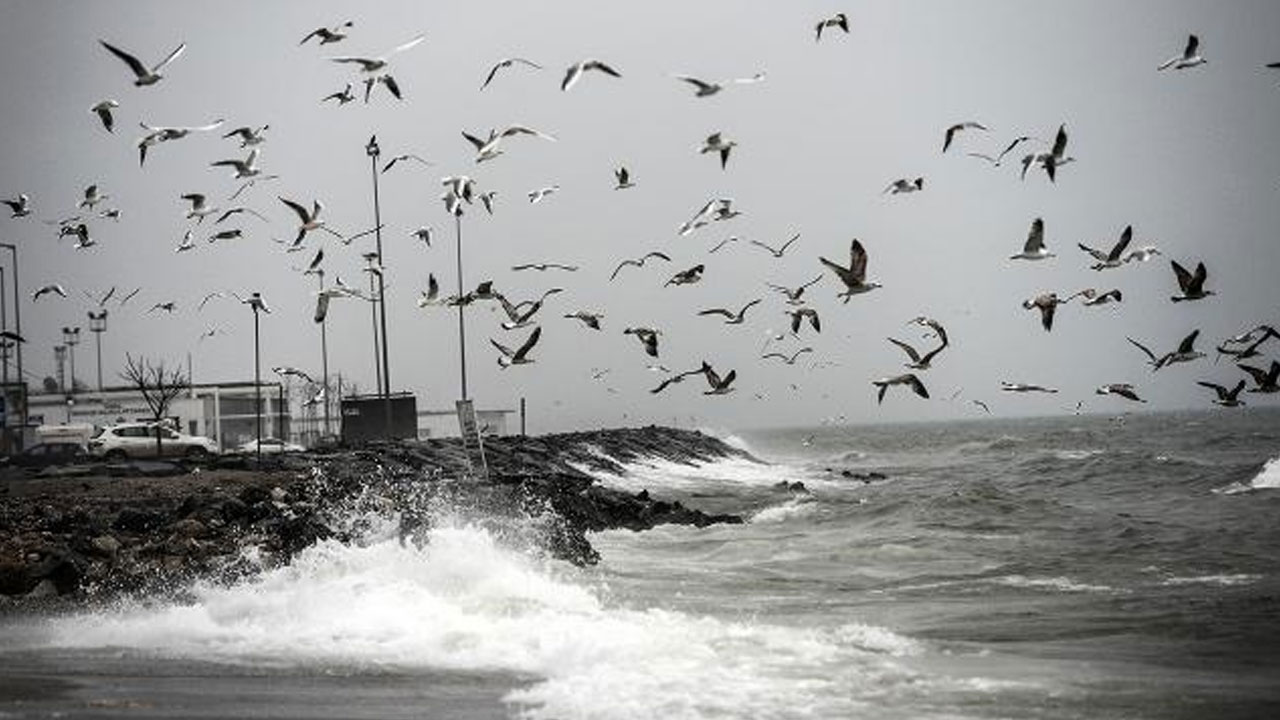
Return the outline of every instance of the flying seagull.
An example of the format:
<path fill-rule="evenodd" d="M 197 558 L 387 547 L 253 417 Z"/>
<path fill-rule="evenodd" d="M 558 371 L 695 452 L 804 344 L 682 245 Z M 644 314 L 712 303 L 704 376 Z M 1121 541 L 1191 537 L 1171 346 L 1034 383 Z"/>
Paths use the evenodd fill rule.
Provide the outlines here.
<path fill-rule="evenodd" d="M 615 190 L 627 189 L 636 186 L 630 179 L 630 171 L 624 166 L 619 166 L 614 172 L 616 181 Z"/>
<path fill-rule="evenodd" d="M 186 219 L 196 219 L 198 223 L 202 223 L 204 218 L 220 212 L 220 208 L 214 207 L 208 205 L 206 195 L 199 193 L 188 193 L 180 196 L 181 199 L 186 200 L 192 205 L 186 215 Z"/>
<path fill-rule="evenodd" d="M 1185 69 L 1195 67 L 1207 63 L 1206 59 L 1199 54 L 1199 39 L 1196 34 L 1190 34 L 1183 53 L 1172 57 L 1160 65 L 1157 69 L 1161 71 L 1168 69 Z"/>
<path fill-rule="evenodd" d="M 235 173 L 234 178 L 238 179 L 251 178 L 260 175 L 261 171 L 255 164 L 259 152 L 257 148 L 252 148 L 249 152 L 246 160 L 230 159 L 222 160 L 211 163 L 211 167 L 218 167 L 223 166 L 235 168 Z"/>
<path fill-rule="evenodd" d="M 33 292 L 32 297 L 33 302 L 38 300 L 45 295 L 50 294 L 56 294 L 64 298 L 67 298 L 67 293 L 61 285 L 56 283 L 52 283 L 40 287 Z"/>
<path fill-rule="evenodd" d="M 111 197 L 110 195 L 101 192 L 97 183 L 89 186 L 84 190 L 83 199 L 79 202 L 78 207 L 93 210 L 97 204 Z"/>
<path fill-rule="evenodd" d="M 14 198 L 1 201 L 11 209 L 11 218 L 15 219 L 31 215 L 30 199 L 28 195 L 24 193 Z"/>
<path fill-rule="evenodd" d="M 888 377 L 873 381 L 872 384 L 878 388 L 877 397 L 878 404 L 881 404 L 889 386 L 898 385 L 906 385 L 910 387 L 915 394 L 925 399 L 929 398 L 928 391 L 920 379 L 915 374 L 909 373 L 892 377 Z"/>
<path fill-rule="evenodd" d="M 956 134 L 964 130 L 971 129 L 976 129 L 986 131 L 988 128 L 977 122 L 969 121 L 965 121 L 949 126 L 945 132 L 942 152 L 946 153 L 953 141 Z"/>
<path fill-rule="evenodd" d="M 699 316 L 720 315 L 726 318 L 725 324 L 743 324 L 747 310 L 762 301 L 759 297 L 747 303 L 736 313 L 724 308 L 713 308 L 700 311 L 697 313 Z"/>
<path fill-rule="evenodd" d="M 766 282 L 766 286 L 782 294 L 787 298 L 786 303 L 792 305 L 802 305 L 804 301 L 802 297 L 806 289 L 821 280 L 822 274 L 812 280 L 802 284 L 795 288 L 786 287 Z"/>
<path fill-rule="evenodd" d="M 930 369 L 932 359 L 940 352 L 948 347 L 948 343 L 945 337 L 941 338 L 942 342 L 935 349 L 922 356 L 912 345 L 889 336 L 888 340 L 901 349 L 908 355 L 912 362 L 905 365 L 907 368 L 918 370 L 925 370 Z"/>
<path fill-rule="evenodd" d="M 532 333 L 518 349 L 514 351 L 492 339 L 491 342 L 501 353 L 498 359 L 498 365 L 504 369 L 512 365 L 527 364 L 535 361 L 527 355 L 539 340 L 541 332 L 541 327 L 535 327 Z"/>
<path fill-rule="evenodd" d="M 800 355 L 813 352 L 813 347 L 806 346 L 801 348 L 789 356 L 778 352 L 772 352 L 762 355 L 760 359 L 777 358 L 787 365 L 794 365 Z"/>
<path fill-rule="evenodd" d="M 291 209 L 299 216 L 300 222 L 294 244 L 301 242 L 308 232 L 314 230 L 323 230 L 339 238 L 344 239 L 341 234 L 327 227 L 324 221 L 318 218 L 324 208 L 318 200 L 313 201 L 312 209 L 308 211 L 304 206 L 294 201 L 278 196 L 279 200 Z"/>
<path fill-rule="evenodd" d="M 711 365 L 704 360 L 702 363 L 701 371 L 711 388 L 703 393 L 705 395 L 723 395 L 732 392 L 733 388 L 730 387 L 736 377 L 736 370 L 730 370 L 729 373 L 722 378 L 719 374 L 715 372 Z"/>
<path fill-rule="evenodd" d="M 272 372 L 283 377 L 287 377 L 291 376 L 299 378 L 306 382 L 311 383 L 315 381 L 304 371 L 295 367 L 289 366 L 276 366 L 271 368 Z"/>
<path fill-rule="evenodd" d="M 1121 302 L 1123 298 L 1121 290 L 1115 289 L 1100 293 L 1095 288 L 1087 288 L 1080 291 L 1073 296 L 1083 296 L 1082 304 L 1086 306 L 1094 306 L 1106 304 L 1113 302 Z"/>
<path fill-rule="evenodd" d="M 674 274 L 663 286 L 694 284 L 700 282 L 705 268 L 704 264 L 699 264 L 690 268 Z"/>
<path fill-rule="evenodd" d="M 562 81 L 561 90 L 566 91 L 572 87 L 586 71 L 595 70 L 617 78 L 621 77 L 620 73 L 608 65 L 598 60 L 592 59 L 587 59 L 576 63 L 569 67 Z"/>
<path fill-rule="evenodd" d="M 923 177 L 918 177 L 913 180 L 903 178 L 894 180 L 881 194 L 908 194 L 923 190 L 924 185 L 924 181 Z"/>
<path fill-rule="evenodd" d="M 819 257 L 820 262 L 834 273 L 846 287 L 845 291 L 837 295 L 847 303 L 852 296 L 865 293 L 883 286 L 879 283 L 866 281 L 865 277 L 866 273 L 867 257 L 866 251 L 858 239 L 853 239 L 850 248 L 850 264 L 848 268 L 842 267 L 823 257 Z"/>
<path fill-rule="evenodd" d="M 1074 158 L 1066 157 L 1065 152 L 1069 137 L 1065 129 L 1065 124 L 1061 124 L 1059 128 L 1050 152 L 1046 153 L 1035 153 L 1024 156 L 1022 163 L 1022 179 L 1025 179 L 1027 171 L 1032 165 L 1036 165 L 1044 169 L 1052 182 L 1056 182 L 1056 172 L 1058 167 L 1074 160 Z"/>
<path fill-rule="evenodd" d="M 518 57 L 502 59 L 492 67 L 480 89 L 483 90 L 492 82 L 499 70 L 511 67 L 513 64 L 518 63 L 534 69 L 541 70 L 542 66 L 532 61 Z"/>
<path fill-rule="evenodd" d="M 551 269 L 556 269 L 571 272 L 579 270 L 578 266 L 549 262 L 541 263 L 529 263 L 512 266 L 512 271 L 519 271 L 530 270 L 545 271 Z"/>
<path fill-rule="evenodd" d="M 708 254 L 713 254 L 728 244 L 738 242 L 739 238 L 736 236 L 729 236 L 718 243 L 708 251 Z"/>
<path fill-rule="evenodd" d="M 1117 268 L 1125 262 L 1124 253 L 1132 240 L 1133 232 L 1132 224 L 1123 229 L 1119 239 L 1108 253 L 1088 246 L 1078 242 L 1078 247 L 1092 256 L 1097 262 L 1090 268 L 1097 271 L 1112 268 Z"/>
<path fill-rule="evenodd" d="M 147 156 L 148 148 L 166 142 L 181 139 L 193 132 L 205 132 L 215 130 L 223 124 L 224 120 L 220 118 L 211 123 L 201 126 L 188 127 L 168 126 L 160 126 L 154 127 L 144 123 L 140 123 L 141 127 L 149 132 L 145 135 L 135 143 L 139 150 L 140 167 L 144 165 Z"/>
<path fill-rule="evenodd" d="M 90 108 L 90 111 L 96 114 L 104 128 L 109 132 L 113 132 L 114 120 L 112 110 L 120 106 L 116 100 L 111 99 L 107 99 L 97 103 Z"/>
<path fill-rule="evenodd" d="M 670 263 L 671 259 L 668 255 L 660 252 L 654 251 L 646 254 L 636 259 L 626 259 L 620 262 L 610 276 L 610 281 L 614 280 L 623 267 L 629 266 L 642 267 L 649 258 L 654 257 Z"/>
<path fill-rule="evenodd" d="M 766 250 L 776 258 L 781 258 L 790 245 L 794 243 L 800 238 L 800 234 L 796 233 L 785 243 L 780 247 L 776 249 L 760 241 L 752 239 L 749 242 Z"/>
<path fill-rule="evenodd" d="M 1011 256 L 1010 259 L 1020 259 L 1036 261 L 1055 257 L 1054 253 L 1047 251 L 1044 244 L 1044 221 L 1038 217 L 1033 220 L 1022 252 Z"/>
<path fill-rule="evenodd" d="M 635 335 L 642 345 L 646 353 L 652 357 L 658 357 L 658 343 L 659 331 L 651 328 L 641 327 L 629 327 L 624 329 L 623 334 Z"/>
<path fill-rule="evenodd" d="M 657 386 L 649 391 L 652 395 L 660 393 L 672 384 L 683 382 L 685 378 L 695 375 L 705 375 L 703 368 L 672 374 L 667 377 Z M 651 370 L 654 367 L 650 366 Z"/>
<path fill-rule="evenodd" d="M 1022 383 L 1017 383 L 1001 381 L 1001 390 L 1007 392 L 1014 392 L 1021 393 L 1036 392 L 1053 394 L 1058 392 L 1057 389 L 1036 384 Z"/>
<path fill-rule="evenodd" d="M 817 311 L 812 308 L 806 307 L 802 307 L 794 310 L 788 310 L 784 312 L 791 317 L 790 324 L 791 332 L 798 335 L 802 325 L 803 320 L 807 317 L 812 328 L 816 332 L 821 332 L 821 325 L 819 316 Z"/>
<path fill-rule="evenodd" d="M 1207 276 L 1207 269 L 1202 261 L 1197 264 L 1194 274 L 1188 271 L 1176 261 L 1170 261 L 1181 291 L 1181 295 L 1170 296 L 1173 302 L 1190 301 L 1202 299 L 1215 293 L 1214 291 L 1204 290 L 1203 286 Z"/>
<path fill-rule="evenodd" d="M 691 85 L 694 89 L 695 97 L 706 97 L 717 94 L 724 89 L 725 85 L 720 82 L 705 81 L 689 75 L 674 75 L 675 78 Z M 741 78 L 730 81 L 737 84 L 749 84 L 759 82 L 765 79 L 765 73 L 761 72 L 749 78 Z"/>
<path fill-rule="evenodd" d="M 1144 403 L 1147 401 L 1138 396 L 1132 384 L 1124 383 L 1113 383 L 1100 386 L 1095 390 L 1095 394 L 1102 395 L 1115 395 L 1135 402 Z"/>
<path fill-rule="evenodd" d="M 1026 309 L 1038 309 L 1041 315 L 1042 325 L 1046 331 L 1051 331 L 1053 323 L 1056 307 L 1069 301 L 1061 299 L 1053 292 L 1046 292 L 1037 295 L 1033 298 L 1023 301 L 1022 306 Z"/>
<path fill-rule="evenodd" d="M 1237 407 L 1245 404 L 1238 396 L 1246 385 L 1246 380 L 1242 379 L 1230 390 L 1223 386 L 1213 383 L 1202 381 L 1197 381 L 1198 385 L 1214 390 L 1217 396 L 1213 402 L 1224 407 Z"/>
<path fill-rule="evenodd" d="M 594 313 L 583 310 L 580 310 L 574 313 L 564 315 L 563 317 L 569 319 L 576 319 L 581 321 L 589 328 L 595 330 L 601 330 L 601 326 L 600 321 L 603 316 L 603 313 Z"/>
<path fill-rule="evenodd" d="M 331 100 L 336 100 L 340 106 L 353 101 L 355 97 L 352 91 L 352 83 L 346 83 L 344 90 L 332 93 L 322 98 L 321 102 L 325 102 Z"/>
<path fill-rule="evenodd" d="M 300 41 L 299 45 L 305 44 L 313 37 L 318 38 L 321 46 L 328 44 L 339 42 L 347 37 L 346 28 L 353 27 L 354 23 L 351 21 L 347 21 L 331 28 L 321 27 L 314 30 L 309 33 Z"/>
<path fill-rule="evenodd" d="M 815 27 L 816 34 L 815 38 L 815 42 L 820 41 L 824 29 L 829 28 L 838 28 L 844 31 L 846 34 L 849 33 L 849 25 L 846 13 L 841 12 L 829 17 L 818 21 Z"/>
<path fill-rule="evenodd" d="M 382 173 L 386 173 L 396 165 L 396 164 L 412 160 L 424 166 L 430 167 L 435 164 L 415 154 L 409 153 L 395 155 L 385 164 L 381 171 Z"/>
<path fill-rule="evenodd" d="M 232 130 L 222 136 L 225 139 L 237 136 L 241 139 L 241 148 L 247 147 L 260 144 L 266 141 L 265 132 L 269 129 L 270 125 L 264 125 L 257 128 L 246 126 L 242 126 Z"/>
<path fill-rule="evenodd" d="M 104 40 L 99 42 L 111 53 L 126 63 L 135 75 L 134 85 L 140 87 L 152 85 L 160 81 L 163 77 L 159 71 L 179 56 L 185 49 L 185 43 L 181 44 L 159 63 L 149 69 L 142 64 L 136 57 L 108 43 Z"/>
<path fill-rule="evenodd" d="M 420 34 L 407 42 L 394 48 L 381 56 L 372 58 L 355 56 L 345 56 L 330 58 L 333 62 L 340 63 L 357 64 L 361 66 L 361 71 L 368 74 L 374 74 L 386 68 L 389 62 L 389 58 L 393 55 L 409 49 L 419 44 L 425 39 L 425 35 Z"/>
<path fill-rule="evenodd" d="M 556 184 L 550 186 L 533 190 L 527 193 L 531 204 L 535 204 L 541 201 L 548 196 L 556 192 L 560 189 L 560 185 Z"/>
<path fill-rule="evenodd" d="M 736 146 L 738 142 L 723 137 L 722 132 L 717 132 L 708 136 L 700 149 L 700 154 L 705 154 L 711 152 L 718 153 L 721 161 L 722 169 L 726 168 L 727 164 L 732 148 Z"/>
<path fill-rule="evenodd" d="M 1197 329 L 1183 339 L 1177 349 L 1158 357 L 1149 349 L 1131 337 L 1125 338 L 1149 357 L 1149 364 L 1153 366 L 1153 372 L 1173 364 L 1192 361 L 1205 356 L 1204 354 L 1194 349 L 1194 345 L 1200 331 Z"/>
<path fill-rule="evenodd" d="M 1254 379 L 1256 386 L 1248 392 L 1269 394 L 1280 392 L 1280 361 L 1273 360 L 1269 369 L 1265 371 L 1259 368 L 1239 363 L 1237 367 L 1246 372 Z"/>

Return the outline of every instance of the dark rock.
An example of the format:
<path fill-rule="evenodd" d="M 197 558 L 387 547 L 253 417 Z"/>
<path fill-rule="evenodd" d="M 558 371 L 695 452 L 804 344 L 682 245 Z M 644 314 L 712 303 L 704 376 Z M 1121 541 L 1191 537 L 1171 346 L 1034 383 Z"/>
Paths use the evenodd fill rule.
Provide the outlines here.
<path fill-rule="evenodd" d="M 120 511 L 112 525 L 114 529 L 138 534 L 142 534 L 159 528 L 167 524 L 168 520 L 162 513 L 132 508 L 126 508 Z"/>

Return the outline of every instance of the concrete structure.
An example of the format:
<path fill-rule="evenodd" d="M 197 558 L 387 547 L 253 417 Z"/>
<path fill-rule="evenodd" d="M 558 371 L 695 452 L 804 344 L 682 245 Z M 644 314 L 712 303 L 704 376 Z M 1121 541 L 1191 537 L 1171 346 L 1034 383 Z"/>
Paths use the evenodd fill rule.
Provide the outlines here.
<path fill-rule="evenodd" d="M 439 437 L 456 437 L 460 435 L 458 417 L 455 409 L 447 410 L 425 410 L 417 412 L 418 422 L 418 437 L 421 439 Z M 478 425 L 483 435 L 508 435 L 507 418 L 515 411 L 502 409 L 476 410 Z"/>

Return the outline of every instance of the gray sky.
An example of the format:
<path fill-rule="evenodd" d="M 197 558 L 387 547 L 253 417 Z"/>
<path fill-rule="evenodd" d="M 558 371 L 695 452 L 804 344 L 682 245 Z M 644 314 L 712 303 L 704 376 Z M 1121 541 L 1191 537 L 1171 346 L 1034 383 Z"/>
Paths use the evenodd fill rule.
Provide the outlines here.
<path fill-rule="evenodd" d="M 1081 398 L 1092 411 L 1129 410 L 1122 400 L 1091 395 L 1099 383 L 1134 382 L 1155 408 L 1209 405 L 1198 379 L 1233 385 L 1240 372 L 1209 359 L 1152 373 L 1126 334 L 1163 353 L 1194 328 L 1202 328 L 1201 349 L 1260 322 L 1280 322 L 1280 136 L 1280 72 L 1263 66 L 1280 60 L 1280 5 L 1273 2 L 877 3 L 727 1 L 618 3 L 582 2 L 378 3 L 353 13 L 350 5 L 324 2 L 127 3 L 7 2 L 1 30 L 0 198 L 29 193 L 36 215 L 19 221 L 0 215 L 0 239 L 20 245 L 26 366 L 35 379 L 51 374 L 62 325 L 84 325 L 90 304 L 79 291 L 144 288 L 124 309 L 111 304 L 103 371 L 113 383 L 126 350 L 178 362 L 192 352 L 197 382 L 252 377 L 252 313 L 230 299 L 195 308 L 208 291 L 262 292 L 275 311 L 263 321 L 263 363 L 319 371 L 319 333 L 311 318 L 315 280 L 296 271 L 323 242 L 327 272 L 357 285 L 371 236 L 346 247 L 320 232 L 308 237 L 308 251 L 289 255 L 270 238 L 292 239 L 295 217 L 275 197 L 322 200 L 330 225 L 348 234 L 372 226 L 371 187 L 363 143 L 376 131 L 385 157 L 412 151 L 436 163 L 395 169 L 381 178 L 393 385 L 418 392 L 420 407 L 449 407 L 459 391 L 455 310 L 415 306 L 429 272 L 455 290 L 452 220 L 438 200 L 441 176 L 465 172 L 499 197 L 493 218 L 474 206 L 463 220 L 467 290 L 486 277 L 514 300 L 563 286 L 544 306 L 535 364 L 500 371 L 488 338 L 518 346 L 528 331 L 502 332 L 496 305 L 480 303 L 468 311 L 470 385 L 480 407 L 511 406 L 527 395 L 534 430 L 695 418 L 709 427 L 810 424 L 842 413 L 855 422 L 975 416 L 969 399 L 983 399 L 1000 415 L 1065 412 Z M 245 156 L 236 142 L 211 133 L 153 147 L 144 169 L 137 162 L 138 123 L 199 126 L 221 116 L 232 126 L 271 124 L 258 164 L 283 178 L 248 191 L 242 200 L 272 220 L 231 222 L 246 238 L 209 245 L 210 220 L 196 230 L 197 250 L 173 252 L 188 225 L 180 193 L 203 192 L 221 206 L 239 185 L 211 161 Z M 808 295 L 823 320 L 823 333 L 802 335 L 826 369 L 758 359 L 767 330 L 784 328 L 783 302 L 764 282 L 795 285 L 821 275 Z M 921 313 L 939 319 L 953 339 L 923 378 L 935 397 L 927 403 L 896 389 L 877 408 L 871 379 L 906 371 L 889 335 L 931 347 L 906 321 Z M 379 88 L 369 105 L 322 106 L 318 99 L 359 78 L 353 67 L 327 61 L 332 55 L 380 53 L 420 33 L 427 41 L 391 61 L 406 98 L 399 104 Z M 1055 186 L 1040 171 L 1019 182 L 1016 161 L 995 170 L 965 151 L 993 152 L 1021 133 L 1050 137 L 1065 121 L 1076 162 L 1063 168 Z M 372 389 L 373 355 L 369 307 L 336 301 L 330 312 L 330 369 Z M 685 370 L 706 359 L 722 372 L 738 369 L 737 393 L 704 398 L 701 378 L 650 396 L 658 378 L 626 325 L 662 328 L 662 364 Z M 97 182 L 124 216 L 90 223 L 97 247 L 78 251 L 39 220 L 70 216 L 85 186 Z M 844 305 L 817 255 L 843 261 L 855 236 L 869 249 L 869 276 L 886 287 Z M 1124 290 L 1122 305 L 1060 308 L 1052 334 L 1020 302 L 1044 289 L 1067 293 L 1091 286 Z M 1167 257 L 1096 274 L 1076 242 L 1109 246 L 1127 223 L 1135 227 L 1134 246 L 1157 244 Z M 557 136 L 558 143 L 515 137 L 499 159 L 477 166 L 460 130 L 479 133 L 520 122 Z M 155 63 L 182 41 L 189 46 L 154 87 L 134 88 L 129 70 L 97 43 L 101 37 Z M 1169 259 L 1207 263 L 1217 298 L 1175 305 Z M 743 216 L 679 237 L 675 231 L 706 199 L 731 196 Z M 1047 245 L 1060 257 L 1038 264 L 1010 262 L 1035 216 L 1045 217 Z M 768 80 L 699 99 L 673 73 L 727 80 L 765 71 Z M 567 65 L 592 56 L 620 70 L 621 80 L 591 73 L 566 94 L 558 86 Z M 1182 49 L 1189 32 L 1199 33 L 1207 66 L 1159 73 L 1155 66 Z M 698 309 L 741 304 L 764 297 L 741 327 L 694 315 Z M 739 141 L 726 171 L 697 148 L 714 130 Z M 297 46 L 307 31 L 351 19 L 356 25 L 341 44 Z M 1058 396 L 1011 396 L 998 392 L 1001 379 L 1059 386 Z M 108 96 L 120 101 L 115 135 L 107 134 L 87 108 Z M 491 64 L 509 55 L 531 58 L 547 69 L 510 68 L 478 92 Z M 555 260 L 582 266 L 578 273 L 513 273 L 512 263 Z M 608 277 L 618 261 L 659 249 L 674 259 Z M 962 135 L 947 155 L 939 153 L 944 128 L 966 119 L 992 128 Z M 853 32 L 812 38 L 816 20 L 847 11 Z M 662 288 L 670 275 L 701 262 L 708 268 L 700 285 Z M 924 193 L 882 196 L 891 179 L 925 176 Z M 605 312 L 602 334 L 560 316 L 581 308 Z M 778 261 L 745 240 L 780 243 L 798 231 L 802 238 Z M 76 362 L 80 379 L 94 383 L 88 328 Z M 29 300 L 35 286 L 60 281 L 72 295 Z M 628 166 L 638 187 L 615 192 L 612 171 Z M 533 206 L 524 193 L 553 183 L 562 191 Z M 408 236 L 422 224 L 437 230 L 431 249 Z M 154 303 L 173 300 L 177 313 L 145 313 Z M 706 253 L 731 233 L 745 241 Z M 228 333 L 196 342 L 213 325 Z"/>

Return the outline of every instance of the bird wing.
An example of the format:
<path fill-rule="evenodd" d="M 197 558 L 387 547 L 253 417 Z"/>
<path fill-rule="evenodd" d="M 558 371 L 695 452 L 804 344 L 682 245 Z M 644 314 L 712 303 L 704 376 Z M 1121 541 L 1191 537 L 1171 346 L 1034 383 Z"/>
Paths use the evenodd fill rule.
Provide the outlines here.
<path fill-rule="evenodd" d="M 144 65 L 134 56 L 110 44 L 103 40 L 99 42 L 111 53 L 126 63 L 135 75 L 139 77 L 143 77 L 147 75 L 148 71 Z"/>
<path fill-rule="evenodd" d="M 700 311 L 696 314 L 700 316 L 713 315 L 722 315 L 727 318 L 731 319 L 735 317 L 735 314 L 728 310 L 723 308 L 713 308 Z"/>
<path fill-rule="evenodd" d="M 847 285 L 854 284 L 854 279 L 850 270 L 839 265 L 823 257 L 819 256 L 820 262 L 836 274 L 839 279 Z"/>
<path fill-rule="evenodd" d="M 1207 278 L 1207 269 L 1203 262 L 1198 262 L 1191 284 L 1190 289 L 1198 291 L 1202 289 L 1204 283 Z"/>
<path fill-rule="evenodd" d="M 1198 36 L 1194 34 L 1189 35 L 1187 44 L 1184 50 L 1184 57 L 1189 58 L 1193 57 L 1198 53 L 1199 40 Z"/>
<path fill-rule="evenodd" d="M 425 34 L 421 34 L 406 42 L 394 48 L 385 54 L 388 56 L 410 49 L 425 40 Z"/>
<path fill-rule="evenodd" d="M 1153 363 L 1158 362 L 1158 359 L 1154 353 L 1148 348 L 1137 341 L 1130 337 L 1125 337 L 1128 341 L 1148 356 Z"/>
<path fill-rule="evenodd" d="M 629 265 L 633 265 L 638 267 L 642 265 L 642 263 L 634 260 L 627 259 L 619 263 L 610 276 L 610 281 L 614 280 L 622 268 Z"/>
<path fill-rule="evenodd" d="M 1199 329 L 1192 331 L 1187 337 L 1183 339 L 1178 348 L 1178 353 L 1189 353 L 1194 351 L 1194 344 L 1200 331 Z"/>
<path fill-rule="evenodd" d="M 186 45 L 183 43 L 177 47 L 159 63 L 150 70 L 154 74 L 181 55 L 185 51 Z"/>
<path fill-rule="evenodd" d="M 675 78 L 688 83 L 696 87 L 699 91 L 704 92 L 711 90 L 714 86 L 711 84 L 691 76 L 681 75 L 676 75 Z"/>
<path fill-rule="evenodd" d="M 509 64 L 510 60 L 503 60 L 496 64 L 492 67 L 482 85 L 481 90 L 483 90 L 491 83 L 499 69 Z"/>
<path fill-rule="evenodd" d="M 859 283 L 863 282 L 865 278 L 867 259 L 867 255 L 865 250 L 859 240 L 855 239 L 851 242 L 850 254 L 851 260 L 850 273 Z"/>
<path fill-rule="evenodd" d="M 645 254 L 641 259 L 641 264 L 643 264 L 644 260 L 650 257 L 656 257 L 665 261 L 671 262 L 671 258 L 667 255 L 661 252 L 655 251 L 650 252 Z"/>
<path fill-rule="evenodd" d="M 566 91 L 574 85 L 580 77 L 584 68 L 582 63 L 576 63 L 569 67 L 562 81 L 561 87 L 562 91 Z"/>
<path fill-rule="evenodd" d="M 1101 250 L 1090 247 L 1081 243 L 1077 243 L 1077 246 L 1082 250 L 1088 253 L 1097 260 L 1104 261 L 1107 259 L 1107 254 L 1103 253 Z"/>
<path fill-rule="evenodd" d="M 1197 381 L 1197 384 L 1204 387 L 1209 388 L 1214 390 L 1220 399 L 1225 399 L 1228 391 L 1224 386 L 1209 382 L 1203 381 Z"/>
<path fill-rule="evenodd" d="M 763 248 L 775 255 L 779 254 L 779 251 L 764 243 L 760 241 L 754 239 L 750 239 L 749 243 Z"/>
<path fill-rule="evenodd" d="M 911 359 L 915 363 L 920 363 L 921 358 L 917 351 L 910 345 L 904 342 L 891 337 L 886 339 L 903 350 Z"/>
<path fill-rule="evenodd" d="M 512 359 L 519 359 L 525 356 L 539 340 L 542 328 L 538 325 L 520 348 L 516 352 Z"/>
<path fill-rule="evenodd" d="M 294 201 L 278 196 L 278 199 L 296 213 L 304 224 L 309 222 L 313 219 L 305 207 Z"/>
<path fill-rule="evenodd" d="M 1193 281 L 1193 275 L 1176 261 L 1171 261 L 1171 265 L 1181 289 L 1185 293 L 1191 285 Z"/>
<path fill-rule="evenodd" d="M 617 78 L 621 77 L 620 73 L 608 65 L 598 60 L 590 60 L 585 64 L 584 69 L 595 69 Z"/>
<path fill-rule="evenodd" d="M 777 254 L 781 254 L 785 252 L 787 248 L 795 242 L 800 238 L 800 234 L 798 233 L 792 237 L 778 249 Z"/>
<path fill-rule="evenodd" d="M 1108 262 L 1114 262 L 1118 261 L 1132 240 L 1133 233 L 1132 226 L 1128 225 L 1122 232 L 1119 240 L 1109 253 L 1104 259 Z"/>
<path fill-rule="evenodd" d="M 1057 158 L 1063 157 L 1068 140 L 1068 136 L 1065 127 L 1065 123 L 1059 127 L 1052 150 L 1052 155 Z"/>
<path fill-rule="evenodd" d="M 1032 253 L 1044 250 L 1044 223 L 1042 218 L 1035 218 L 1031 224 L 1029 234 L 1024 247 L 1024 252 Z"/>
<path fill-rule="evenodd" d="M 920 379 L 914 374 L 908 374 L 903 377 L 917 395 L 925 399 L 929 399 L 929 394 L 926 388 Z"/>

